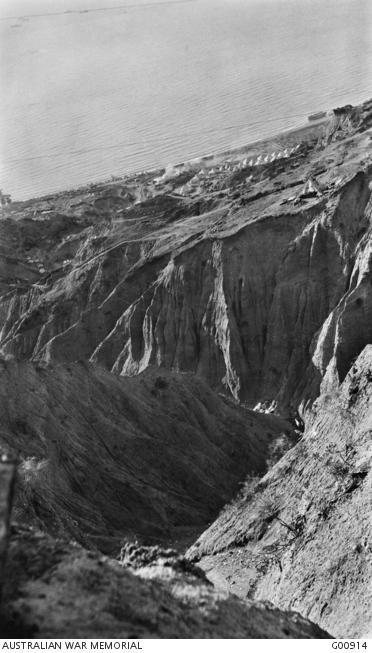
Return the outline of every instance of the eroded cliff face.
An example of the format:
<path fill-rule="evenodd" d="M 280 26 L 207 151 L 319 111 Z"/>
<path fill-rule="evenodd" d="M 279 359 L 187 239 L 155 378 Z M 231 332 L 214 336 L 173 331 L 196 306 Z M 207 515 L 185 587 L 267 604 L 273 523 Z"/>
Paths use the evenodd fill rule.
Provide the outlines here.
<path fill-rule="evenodd" d="M 153 365 L 170 369 L 193 372 L 207 380 L 213 388 L 226 391 L 249 404 L 274 402 L 283 413 L 308 406 L 318 396 L 323 379 L 327 386 L 343 379 L 353 359 L 371 339 L 371 200 L 372 166 L 366 158 L 367 136 L 364 132 L 303 155 L 294 166 L 276 174 L 274 186 L 269 174 L 254 185 L 245 181 L 237 201 L 233 185 L 209 213 L 191 214 L 201 207 L 192 200 L 175 196 L 170 210 L 166 196 L 145 202 L 122 210 L 119 216 L 100 224 L 90 216 L 72 221 L 74 234 L 45 237 L 47 243 L 32 243 L 32 247 L 51 261 L 62 247 L 70 246 L 69 259 L 27 289 L 23 276 L 13 290 L 2 296 L 1 309 L 2 322 L 1 343 L 3 354 L 25 359 L 52 361 L 90 360 L 122 375 L 135 375 Z M 316 196 L 301 198 L 301 185 L 314 167 L 321 171 L 316 180 L 322 190 Z M 27 219 L 16 213 L 8 224 L 18 223 L 21 234 Z M 337 179 L 323 166 L 331 159 L 337 163 Z"/>
<path fill-rule="evenodd" d="M 236 501 L 226 507 L 219 517 L 191 548 L 188 557 L 199 563 L 217 585 L 230 589 L 239 596 L 271 601 L 282 609 L 294 609 L 330 631 L 336 637 L 370 637 L 372 632 L 371 610 L 372 600 L 372 526 L 370 518 L 372 495 L 372 347 L 368 345 L 360 354 L 337 391 L 322 395 L 313 405 L 302 440 L 292 449 L 259 481 L 247 481 L 246 486 Z"/>

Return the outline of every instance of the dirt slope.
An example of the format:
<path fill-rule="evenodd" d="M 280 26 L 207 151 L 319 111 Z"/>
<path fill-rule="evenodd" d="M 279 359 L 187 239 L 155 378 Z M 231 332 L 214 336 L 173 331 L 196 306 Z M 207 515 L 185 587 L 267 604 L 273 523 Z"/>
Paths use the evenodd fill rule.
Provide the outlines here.
<path fill-rule="evenodd" d="M 371 637 L 372 630 L 372 344 L 360 354 L 337 392 L 323 395 L 317 400 L 309 417 L 304 437 L 257 483 L 247 483 L 242 495 L 224 510 L 214 524 L 202 535 L 188 553 L 190 559 L 199 561 L 202 568 L 210 573 L 210 578 L 220 586 L 228 587 L 239 596 L 271 601 L 282 609 L 293 609 L 327 629 L 337 637 Z"/>
<path fill-rule="evenodd" d="M 118 549 L 118 540 L 125 535 L 134 538 L 142 536 L 164 540 L 183 527 L 203 529 L 225 502 L 231 498 L 248 469 L 262 475 L 277 443 L 282 448 L 291 444 L 291 426 L 279 418 L 254 413 L 219 397 L 200 380 L 190 375 L 151 370 L 135 378 L 122 378 L 89 363 L 46 365 L 12 361 L 0 363 L 0 407 L 1 421 L 0 444 L 3 450 L 19 455 L 21 462 L 17 506 L 26 520 L 30 513 L 46 528 L 55 532 L 68 532 L 78 540 Z"/>

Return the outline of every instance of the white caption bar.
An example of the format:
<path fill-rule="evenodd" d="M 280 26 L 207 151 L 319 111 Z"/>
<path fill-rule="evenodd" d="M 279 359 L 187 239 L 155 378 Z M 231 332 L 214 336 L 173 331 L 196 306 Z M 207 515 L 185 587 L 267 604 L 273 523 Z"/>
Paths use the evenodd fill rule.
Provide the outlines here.
<path fill-rule="evenodd" d="M 0 639 L 0 651 L 89 651 L 142 651 L 146 653 L 189 653 L 190 649 L 195 653 L 201 652 L 206 653 L 264 653 L 269 650 L 278 653 L 299 652 L 303 653 L 316 651 L 316 653 L 339 651 L 356 651 L 372 653 L 372 639 L 346 640 L 328 639 L 324 640 L 304 639 L 272 639 L 268 640 L 260 639 L 145 639 L 138 640 L 100 639 Z"/>

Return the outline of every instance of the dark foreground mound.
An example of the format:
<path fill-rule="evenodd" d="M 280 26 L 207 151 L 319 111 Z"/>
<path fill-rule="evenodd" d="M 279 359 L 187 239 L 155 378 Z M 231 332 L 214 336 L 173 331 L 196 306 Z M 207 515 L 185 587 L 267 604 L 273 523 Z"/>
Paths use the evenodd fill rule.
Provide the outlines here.
<path fill-rule="evenodd" d="M 313 407 L 303 439 L 276 464 L 259 482 L 247 485 L 240 497 L 223 511 L 219 518 L 202 536 L 188 554 L 192 560 L 198 560 L 216 584 L 231 588 L 238 596 L 270 601 L 283 610 L 293 609 L 341 637 L 367 637 L 372 635 L 372 409 L 372 346 L 368 345 L 360 355 L 336 393 L 322 394 Z"/>
<path fill-rule="evenodd" d="M 2 635 L 21 637 L 158 638 L 328 638 L 328 634 L 298 614 L 282 612 L 269 605 L 241 600 L 222 591 L 217 591 L 188 565 L 182 570 L 182 559 L 172 561 L 159 559 L 159 564 L 148 567 L 152 578 L 141 578 L 140 574 L 146 576 L 146 566 L 137 570 L 136 574 L 122 566 L 119 562 L 85 550 L 80 547 L 25 528 L 18 528 L 13 531 L 8 557 L 7 578 L 4 593 L 4 606 L 1 618 L 3 629 Z"/>
<path fill-rule="evenodd" d="M 117 552 L 121 537 L 149 537 L 162 541 L 184 527 L 200 532 L 237 489 L 247 470 L 263 475 L 275 444 L 290 440 L 282 433 L 292 427 L 283 420 L 240 408 L 212 392 L 203 381 L 190 375 L 151 370 L 135 378 L 122 378 L 92 364 L 38 365 L 26 362 L 0 362 L 0 412 L 2 416 L 0 443 L 3 449 L 20 457 L 16 512 L 19 518 L 32 520 L 53 533 L 68 533 L 79 541 Z"/>

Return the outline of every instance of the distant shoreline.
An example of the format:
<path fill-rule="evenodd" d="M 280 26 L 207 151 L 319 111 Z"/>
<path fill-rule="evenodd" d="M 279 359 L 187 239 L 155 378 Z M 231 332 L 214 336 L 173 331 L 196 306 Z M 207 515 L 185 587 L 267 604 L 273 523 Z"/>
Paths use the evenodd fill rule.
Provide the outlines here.
<path fill-rule="evenodd" d="M 258 147 L 262 148 L 262 146 L 271 144 L 275 141 L 285 140 L 291 137 L 296 137 L 314 132 L 318 132 L 322 126 L 326 124 L 329 119 L 329 114 L 327 117 L 323 118 L 319 121 L 302 125 L 303 126 L 289 128 L 271 136 L 259 138 L 244 145 L 235 147 L 230 149 L 199 156 L 179 163 L 174 164 L 175 167 L 198 161 L 206 161 L 220 158 L 222 159 L 237 154 L 247 154 Z"/>
<path fill-rule="evenodd" d="M 294 127 L 278 132 L 271 136 L 260 138 L 240 146 L 217 152 L 205 154 L 180 161 L 174 163 L 170 161 L 169 164 L 176 168 L 180 168 L 184 166 L 196 167 L 205 164 L 207 161 L 212 166 L 218 162 L 222 162 L 228 157 L 239 155 L 257 156 L 265 146 L 272 148 L 279 145 L 282 147 L 292 141 L 299 142 L 299 139 L 320 133 L 329 120 L 329 115 L 330 111 L 327 111 L 327 117 L 316 122 L 306 123 L 298 127 Z M 19 201 L 15 197 L 12 204 L 19 204 L 34 201 L 38 201 L 49 200 L 54 197 L 59 197 L 62 195 L 72 195 L 76 193 L 86 192 L 96 187 L 117 184 L 124 181 L 129 182 L 139 177 L 151 175 L 154 177 L 162 174 L 166 169 L 164 165 L 151 168 L 142 168 L 136 171 L 126 173 L 119 175 L 112 174 L 109 178 L 94 180 L 78 186 L 49 192 L 44 195 L 33 196 Z"/>

